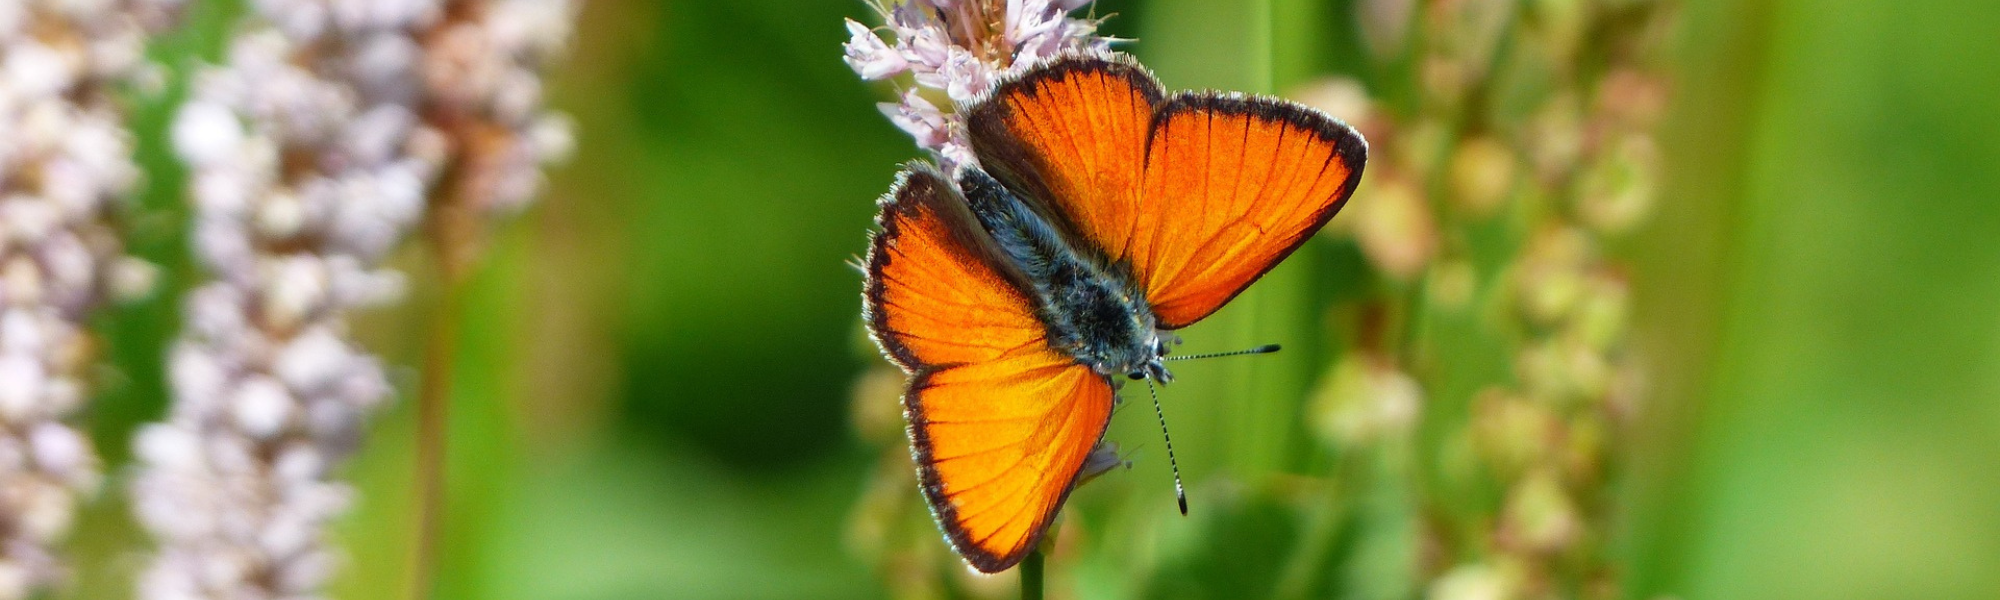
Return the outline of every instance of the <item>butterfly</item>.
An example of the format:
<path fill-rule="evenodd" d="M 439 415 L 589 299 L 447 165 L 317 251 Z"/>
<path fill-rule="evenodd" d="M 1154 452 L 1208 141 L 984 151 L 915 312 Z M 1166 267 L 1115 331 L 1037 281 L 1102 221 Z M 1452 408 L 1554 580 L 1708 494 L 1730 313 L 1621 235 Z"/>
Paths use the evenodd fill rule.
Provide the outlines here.
<path fill-rule="evenodd" d="M 1003 79 L 985 97 L 960 107 L 977 166 L 961 166 L 950 175 L 922 162 L 906 166 L 882 200 L 866 263 L 863 319 L 883 353 L 910 375 L 902 403 L 923 494 L 949 545 L 974 569 L 994 574 L 1017 564 L 1038 543 L 1103 438 L 1122 380 L 1172 381 L 1165 364 L 1177 331 L 1212 314 L 1313 236 L 1344 205 L 1361 177 L 1368 146 L 1356 130 L 1311 108 L 1272 98 L 1202 92 L 1168 93 L 1144 67 L 1120 53 L 1075 53 L 1056 56 Z"/>

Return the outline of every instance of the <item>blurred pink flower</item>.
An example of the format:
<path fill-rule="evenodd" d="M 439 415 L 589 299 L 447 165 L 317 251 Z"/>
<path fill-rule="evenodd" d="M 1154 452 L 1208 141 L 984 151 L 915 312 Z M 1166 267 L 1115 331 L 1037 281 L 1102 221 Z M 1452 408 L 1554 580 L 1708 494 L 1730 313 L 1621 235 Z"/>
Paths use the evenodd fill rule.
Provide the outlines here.
<path fill-rule="evenodd" d="M 67 421 L 85 407 L 94 355 L 87 325 L 95 310 L 109 301 L 148 294 L 157 269 L 125 254 L 120 223 L 127 199 L 137 188 L 141 173 L 132 160 L 133 141 L 115 92 L 121 86 L 143 87 L 155 68 L 142 58 L 149 29 L 167 24 L 179 3 L 173 0 L 102 0 L 98 1 L 12 0 L 0 4 L 0 600 L 49 594 L 65 573 L 53 547 L 68 533 L 78 498 L 94 493 L 100 481 L 99 462 L 83 432 Z"/>
<path fill-rule="evenodd" d="M 353 491 L 333 474 L 361 442 L 368 418 L 393 392 L 380 359 L 348 338 L 348 317 L 357 310 L 394 302 L 403 295 L 404 275 L 380 263 L 440 203 L 482 221 L 518 212 L 540 192 L 543 164 L 570 151 L 568 124 L 543 108 L 541 68 L 568 40 L 573 3 L 561 0 L 259 0 L 221 65 L 202 70 L 172 126 L 175 151 L 190 170 L 195 254 L 213 278 L 189 293 L 183 304 L 185 328 L 168 361 L 174 399 L 167 420 L 141 429 L 134 447 L 143 468 L 131 488 L 135 513 L 159 544 L 152 563 L 140 579 L 140 598 L 318 598 L 339 561 L 323 530 L 351 504 Z"/>

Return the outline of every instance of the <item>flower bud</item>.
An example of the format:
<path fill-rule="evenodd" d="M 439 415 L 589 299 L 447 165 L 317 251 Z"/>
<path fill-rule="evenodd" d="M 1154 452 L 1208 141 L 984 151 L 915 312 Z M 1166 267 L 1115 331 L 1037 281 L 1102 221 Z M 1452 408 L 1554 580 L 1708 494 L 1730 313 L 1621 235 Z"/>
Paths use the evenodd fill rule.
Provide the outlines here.
<path fill-rule="evenodd" d="M 1616 138 L 1608 152 L 1586 171 L 1578 184 L 1577 211 L 1593 228 L 1610 235 L 1624 234 L 1650 213 L 1658 185 L 1659 153 L 1651 137 L 1643 134 L 1628 134 Z"/>
<path fill-rule="evenodd" d="M 1426 600 L 1514 600 L 1520 597 L 1520 584 L 1518 574 L 1491 565 L 1475 564 L 1465 564 L 1453 568 L 1431 583 L 1426 595 Z"/>
<path fill-rule="evenodd" d="M 1607 74 L 1599 84 L 1596 100 L 1598 111 L 1613 118 L 1620 129 L 1631 131 L 1650 130 L 1659 122 L 1666 111 L 1668 99 L 1668 85 L 1658 78 L 1646 75 L 1636 68 L 1625 67 L 1614 70 Z"/>
<path fill-rule="evenodd" d="M 1560 64 L 1573 64 L 1577 53 L 1582 46 L 1593 8 L 1588 0 L 1534 0 L 1527 3 L 1531 25 L 1530 30 L 1551 52 L 1554 59 Z"/>
<path fill-rule="evenodd" d="M 1572 321 L 1575 334 L 1580 340 L 1591 348 L 1601 352 L 1611 350 L 1613 344 L 1622 338 L 1628 326 L 1629 316 L 1629 287 L 1622 278 L 1600 273 L 1590 278 L 1573 314 Z"/>
<path fill-rule="evenodd" d="M 1508 147 L 1490 136 L 1478 136 L 1463 141 L 1454 153 L 1450 165 L 1449 179 L 1455 205 L 1474 219 L 1484 219 L 1492 216 L 1500 209 L 1512 189 L 1517 160 Z"/>
<path fill-rule="evenodd" d="M 1371 120 L 1374 116 L 1374 109 L 1363 84 L 1357 80 L 1345 77 L 1325 77 L 1308 83 L 1286 95 L 1294 100 L 1322 111 L 1335 118 L 1356 126 Z"/>
<path fill-rule="evenodd" d="M 1375 60 L 1386 62 L 1402 55 L 1407 44 L 1409 31 L 1417 5 L 1417 0 L 1364 0 L 1355 3 L 1361 38 Z"/>
<path fill-rule="evenodd" d="M 1405 435 L 1414 423 L 1423 401 L 1423 392 L 1414 378 L 1395 369 L 1386 359 L 1361 353 L 1350 353 L 1335 366 L 1311 397 L 1309 412 L 1314 430 L 1325 442 L 1337 448 L 1354 448 L 1366 446 L 1383 438 Z"/>
<path fill-rule="evenodd" d="M 876 444 L 895 444 L 903 439 L 903 406 L 901 398 L 905 387 L 905 374 L 895 367 L 878 360 L 876 365 L 869 368 L 855 381 L 851 390 L 850 409 L 851 426 L 861 439 Z"/>
<path fill-rule="evenodd" d="M 1503 481 L 1511 479 L 1530 467 L 1544 462 L 1553 454 L 1555 445 L 1561 434 L 1561 422 L 1548 406 L 1510 394 L 1497 388 L 1488 388 L 1478 393 L 1473 400 L 1471 429 L 1474 447 L 1495 478 Z"/>
<path fill-rule="evenodd" d="M 1470 261 L 1462 259 L 1453 259 L 1436 263 L 1430 271 L 1427 292 L 1431 304 L 1448 313 L 1462 313 L 1470 308 L 1478 289 L 1479 282 L 1476 269 Z"/>
<path fill-rule="evenodd" d="M 1533 323 L 1546 326 L 1555 324 L 1568 316 L 1587 290 L 1587 282 L 1581 268 L 1594 256 L 1593 245 L 1588 235 L 1572 227 L 1556 227 L 1540 231 L 1529 241 L 1518 260 L 1520 269 L 1515 273 L 1518 298 L 1521 312 Z"/>
<path fill-rule="evenodd" d="M 1365 180 L 1348 210 L 1351 214 L 1347 218 L 1364 253 L 1375 267 L 1394 279 L 1409 282 L 1428 264 L 1437 249 L 1437 228 L 1427 203 L 1415 182 L 1389 174 L 1370 180 Z"/>
<path fill-rule="evenodd" d="M 1548 469 L 1536 469 L 1514 485 L 1507 496 L 1499 527 L 1499 539 L 1503 545 L 1538 554 L 1554 554 L 1566 549 L 1582 535 L 1583 523 L 1575 505 L 1563 488 L 1559 478 Z"/>
<path fill-rule="evenodd" d="M 1579 161 L 1585 142 L 1585 135 L 1581 104 L 1575 93 L 1564 90 L 1546 102 L 1529 122 L 1524 142 L 1527 156 L 1544 185 L 1551 187 L 1565 179 Z"/>

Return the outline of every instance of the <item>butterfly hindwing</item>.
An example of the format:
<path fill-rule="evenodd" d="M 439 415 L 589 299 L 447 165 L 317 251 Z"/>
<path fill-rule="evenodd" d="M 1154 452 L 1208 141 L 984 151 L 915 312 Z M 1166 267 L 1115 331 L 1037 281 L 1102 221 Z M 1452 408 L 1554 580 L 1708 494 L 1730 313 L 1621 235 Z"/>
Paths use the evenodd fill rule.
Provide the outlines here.
<path fill-rule="evenodd" d="M 1074 53 L 1056 58 L 996 87 L 989 97 L 967 108 L 969 138 L 982 165 L 1110 261 L 1126 265 L 1144 289 L 1162 328 L 1181 328 L 1211 314 L 1299 246 L 1330 219 L 1352 192 L 1365 162 L 1366 146 L 1358 132 L 1314 110 L 1283 100 L 1205 93 L 1163 94 L 1156 79 L 1128 59 Z"/>
<path fill-rule="evenodd" d="M 987 362 L 998 358 L 1003 353 L 1043 342 L 1044 335 L 1020 276 L 1000 259 L 953 185 L 926 166 L 907 170 L 883 202 L 867 265 L 869 278 L 866 293 L 868 323 L 889 357 L 912 374 L 926 366 Z"/>
<path fill-rule="evenodd" d="M 911 168 L 884 201 L 869 256 L 865 314 L 871 332 L 886 353 L 913 376 L 903 401 L 924 495 L 951 544 L 976 569 L 994 573 L 1016 564 L 1036 543 L 1070 491 L 1088 453 L 1100 439 L 1109 418 L 1114 393 L 1104 377 L 1049 348 L 1036 305 L 1013 268 L 1000 259 L 954 186 L 926 167 Z"/>
<path fill-rule="evenodd" d="M 1102 376 L 1064 356 L 1040 349 L 992 363 L 958 366 L 917 375 L 905 399 L 925 496 L 955 549 L 975 568 L 992 574 L 1013 566 L 1038 542 L 1073 487 L 1082 465 L 1108 425 L 1114 393 Z"/>

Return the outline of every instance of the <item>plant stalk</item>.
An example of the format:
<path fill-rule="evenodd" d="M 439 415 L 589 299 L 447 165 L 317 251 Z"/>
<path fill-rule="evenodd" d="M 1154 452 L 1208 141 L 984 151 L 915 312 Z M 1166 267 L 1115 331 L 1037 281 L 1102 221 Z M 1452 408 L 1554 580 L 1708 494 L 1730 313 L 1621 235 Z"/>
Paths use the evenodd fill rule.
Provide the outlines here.
<path fill-rule="evenodd" d="M 448 282 L 440 306 L 431 315 L 418 397 L 415 482 L 417 502 L 417 540 L 414 551 L 411 594 L 412 600 L 424 600 L 434 593 L 445 506 L 446 467 L 450 386 L 456 343 L 461 287 L 454 279 Z"/>
<path fill-rule="evenodd" d="M 436 267 L 442 276 L 442 292 L 437 306 L 428 316 L 428 335 L 418 393 L 415 486 L 417 502 L 417 539 L 413 549 L 410 600 L 425 600 L 434 596 L 441 551 L 447 495 L 447 469 L 449 430 L 449 408 L 461 318 L 466 300 L 466 282 L 476 221 L 458 203 L 435 204 L 429 230 Z"/>
<path fill-rule="evenodd" d="M 1021 579 L 1022 600 L 1042 600 L 1044 596 L 1045 557 L 1043 551 L 1038 547 L 1028 554 L 1019 567 Z"/>

